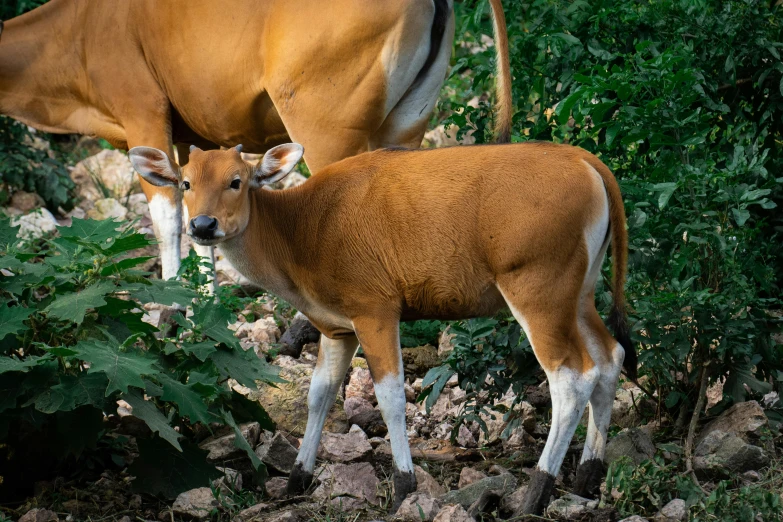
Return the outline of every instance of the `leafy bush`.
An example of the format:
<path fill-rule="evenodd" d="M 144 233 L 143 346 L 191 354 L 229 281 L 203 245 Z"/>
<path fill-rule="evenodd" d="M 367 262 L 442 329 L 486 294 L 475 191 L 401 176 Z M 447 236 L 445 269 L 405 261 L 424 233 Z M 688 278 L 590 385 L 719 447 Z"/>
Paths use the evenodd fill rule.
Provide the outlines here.
<path fill-rule="evenodd" d="M 524 387 L 535 382 L 539 367 L 535 360 L 530 343 L 524 338 L 519 325 L 512 317 L 505 317 L 500 320 L 484 318 L 465 321 L 451 324 L 449 332 L 454 334 L 452 341 L 453 348 L 442 365 L 432 369 L 425 375 L 419 400 L 424 400 L 428 411 L 432 408 L 451 377 L 457 374 L 460 385 L 466 392 L 465 401 L 452 431 L 452 439 L 456 438 L 461 424 L 477 422 L 486 434 L 487 427 L 481 413 L 492 415 L 500 414 L 508 423 L 503 435 L 507 435 L 519 425 L 520 419 L 514 415 L 515 410 L 495 405 L 510 389 L 516 396 L 515 402 L 519 402 L 524 395 Z"/>
<path fill-rule="evenodd" d="M 236 422 L 259 421 L 267 430 L 274 427 L 262 408 L 230 388 L 229 379 L 253 388 L 257 381 L 280 382 L 276 370 L 250 350 L 245 352 L 226 325 L 236 320 L 231 311 L 180 282 L 155 280 L 135 268 L 149 258 L 127 256 L 131 251 L 151 244 L 144 236 L 115 222 L 74 219 L 71 227 L 59 227 L 59 236 L 28 245 L 16 239 L 17 227 L 11 227 L 7 220 L 0 222 L 0 369 L 2 376 L 0 400 L 0 436 L 5 443 L 3 463 L 4 497 L 14 496 L 42 476 L 64 470 L 88 450 L 112 449 L 111 422 L 104 417 L 116 414 L 118 399 L 132 405 L 132 414 L 146 423 L 152 433 L 136 440 L 139 455 L 130 468 L 138 489 L 170 496 L 190 487 L 205 485 L 216 469 L 206 464 L 205 453 L 189 441 L 198 429 L 203 432 L 216 424 L 231 426 L 238 435 L 235 443 L 245 450 L 259 475 L 264 473 L 263 465 L 239 432 Z M 175 312 L 172 327 L 160 330 L 143 321 L 143 303 L 188 305 L 194 297 L 191 316 Z M 124 466 L 116 451 L 111 456 L 116 464 Z"/>
<path fill-rule="evenodd" d="M 780 520 L 781 500 L 779 494 L 772 490 L 774 486 L 780 488 L 779 469 L 768 472 L 769 478 L 758 484 L 736 486 L 742 481 L 726 480 L 719 482 L 711 492 L 705 493 L 694 484 L 692 480 L 677 473 L 678 462 L 668 464 L 658 457 L 636 466 L 626 456 L 611 464 L 607 476 L 606 491 L 622 516 L 639 515 L 653 518 L 665 504 L 676 498 L 684 499 L 691 521 L 754 522 L 758 520 Z"/>
<path fill-rule="evenodd" d="M 60 207 L 68 211 L 74 206 L 73 191 L 75 186 L 64 163 L 57 156 L 51 157 L 46 149 L 36 146 L 35 137 L 25 126 L 9 118 L 0 116 L 0 204 L 5 203 L 16 189 L 38 193 L 44 200 L 49 208 L 55 211 Z"/>
<path fill-rule="evenodd" d="M 627 288 L 635 341 L 647 347 L 639 351 L 642 370 L 672 416 L 683 422 L 694 408 L 702 374 L 711 381 L 725 380 L 725 404 L 782 387 L 783 377 L 783 347 L 774 343 L 771 334 L 781 329 L 781 321 L 768 311 L 780 309 L 783 266 L 782 238 L 783 164 L 783 38 L 779 7 L 757 0 L 723 0 L 719 2 L 672 0 L 658 2 L 530 0 L 504 3 L 510 36 L 514 97 L 517 107 L 513 130 L 514 141 L 537 139 L 575 144 L 597 154 L 616 174 L 623 190 L 629 222 L 629 282 Z M 489 91 L 494 50 L 482 47 L 480 34 L 492 34 L 485 1 L 457 3 L 457 33 L 470 35 L 455 48 L 456 64 L 447 84 L 448 97 L 440 104 L 441 112 L 457 111 L 444 121 L 458 125 L 461 133 L 472 129 L 478 142 L 490 141 L 491 107 L 484 93 Z M 612 296 L 601 286 L 596 294 L 600 308 L 607 311 Z M 472 373 L 473 384 L 484 382 L 485 370 Z M 468 106 L 467 101 L 479 96 L 477 107 Z"/>

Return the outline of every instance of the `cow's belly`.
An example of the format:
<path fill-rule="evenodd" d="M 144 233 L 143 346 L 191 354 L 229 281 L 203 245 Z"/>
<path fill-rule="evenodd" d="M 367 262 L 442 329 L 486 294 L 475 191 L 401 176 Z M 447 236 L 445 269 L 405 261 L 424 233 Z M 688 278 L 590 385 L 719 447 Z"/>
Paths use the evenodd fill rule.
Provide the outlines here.
<path fill-rule="evenodd" d="M 174 142 L 195 143 L 206 142 L 225 147 L 231 147 L 242 143 L 244 151 L 252 153 L 263 153 L 271 147 L 290 141 L 284 125 L 270 98 L 263 92 L 253 96 L 239 95 L 229 90 L 201 94 L 195 101 L 178 103 L 172 100 L 176 110 L 173 120 Z"/>

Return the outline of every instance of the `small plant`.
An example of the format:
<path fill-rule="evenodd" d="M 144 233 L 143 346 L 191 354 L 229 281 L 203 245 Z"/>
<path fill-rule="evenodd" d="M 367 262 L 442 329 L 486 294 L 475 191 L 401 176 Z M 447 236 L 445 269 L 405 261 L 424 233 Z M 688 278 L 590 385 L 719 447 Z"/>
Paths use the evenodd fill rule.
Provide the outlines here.
<path fill-rule="evenodd" d="M 676 498 L 684 499 L 690 521 L 752 522 L 781 520 L 781 499 L 778 492 L 781 486 L 780 472 L 773 466 L 762 481 L 751 485 L 738 485 L 742 479 L 720 481 L 710 492 L 703 492 L 690 478 L 679 473 L 682 462 L 678 460 L 667 465 L 659 456 L 635 466 L 626 456 L 610 464 L 607 475 L 604 502 L 612 504 L 622 516 L 636 515 L 654 517 L 666 503 Z"/>
<path fill-rule="evenodd" d="M 417 400 L 424 400 L 427 410 L 431 409 L 442 392 L 447 382 L 452 376 L 457 375 L 460 386 L 466 391 L 466 399 L 452 432 L 452 439 L 456 438 L 460 425 L 476 421 L 486 434 L 488 429 L 481 414 L 501 415 L 508 423 L 503 436 L 507 436 L 519 425 L 520 419 L 516 417 L 514 409 L 494 405 L 510 390 L 515 393 L 515 405 L 523 399 L 525 386 L 536 382 L 535 376 L 539 369 L 530 345 L 514 318 L 505 317 L 500 320 L 483 318 L 453 323 L 449 331 L 454 334 L 453 348 L 443 365 L 431 369 L 423 378 L 422 393 Z"/>
<path fill-rule="evenodd" d="M 150 258 L 128 257 L 133 250 L 151 244 L 144 236 L 116 222 L 74 219 L 71 227 L 59 227 L 59 237 L 41 240 L 33 252 L 16 239 L 17 227 L 11 227 L 6 219 L 0 223 L 0 366 L 2 390 L 0 397 L 0 427 L 7 455 L 3 471 L 4 483 L 18 487 L 42 475 L 62 470 L 88 452 L 94 452 L 110 429 L 103 417 L 115 413 L 120 399 L 132 406 L 132 414 L 146 423 L 151 435 L 137 438 L 138 455 L 129 470 L 138 489 L 171 497 L 187 488 L 205 484 L 218 473 L 205 461 L 205 453 L 188 440 L 198 423 L 208 428 L 216 423 L 230 426 L 237 435 L 235 444 L 246 452 L 261 479 L 265 468 L 240 432 L 237 422 L 259 421 L 266 430 L 274 426 L 261 407 L 229 387 L 230 378 L 252 389 L 257 381 L 280 382 L 276 370 L 251 350 L 245 352 L 227 325 L 236 320 L 233 312 L 214 300 L 201 296 L 185 282 L 148 279 L 149 274 L 134 268 Z M 191 303 L 193 313 L 188 318 L 179 310 L 172 315 L 174 326 L 165 333 L 144 321 L 143 304 L 154 303 L 181 307 Z M 103 444 L 116 457 L 116 447 Z"/>

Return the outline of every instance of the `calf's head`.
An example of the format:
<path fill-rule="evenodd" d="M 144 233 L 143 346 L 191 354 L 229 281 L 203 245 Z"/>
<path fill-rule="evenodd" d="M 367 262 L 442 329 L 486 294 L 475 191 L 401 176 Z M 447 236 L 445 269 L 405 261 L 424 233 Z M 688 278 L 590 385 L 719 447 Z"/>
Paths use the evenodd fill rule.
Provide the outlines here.
<path fill-rule="evenodd" d="M 247 226 L 250 216 L 250 192 L 281 179 L 291 172 L 304 153 L 303 147 L 298 144 L 285 144 L 269 149 L 256 167 L 241 159 L 241 145 L 227 150 L 203 151 L 192 146 L 189 161 L 184 167 L 180 167 L 163 151 L 148 147 L 134 147 L 129 152 L 129 157 L 134 168 L 145 180 L 156 186 L 178 188 L 182 193 L 186 219 L 186 233 L 198 244 L 213 245 L 242 233 Z"/>

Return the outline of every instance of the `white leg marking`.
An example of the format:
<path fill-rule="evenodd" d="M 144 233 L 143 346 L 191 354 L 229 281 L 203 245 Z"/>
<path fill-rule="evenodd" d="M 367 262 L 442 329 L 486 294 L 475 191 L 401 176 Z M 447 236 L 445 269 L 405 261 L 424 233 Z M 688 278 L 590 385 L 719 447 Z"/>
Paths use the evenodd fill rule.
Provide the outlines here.
<path fill-rule="evenodd" d="M 386 376 L 379 382 L 374 383 L 375 391 L 381 413 L 389 431 L 391 445 L 394 464 L 397 470 L 404 473 L 413 472 L 413 466 L 407 434 L 405 413 L 406 403 L 404 388 L 404 375 L 401 370 L 397 375 L 390 374 Z M 402 368 L 401 351 L 400 353 L 399 367 Z"/>
<path fill-rule="evenodd" d="M 549 384 L 552 403 L 552 420 L 550 430 L 544 450 L 538 462 L 538 468 L 556 478 L 577 426 L 600 375 L 599 368 L 595 366 L 584 373 L 579 372 L 566 367 L 561 367 L 554 371 L 546 371 Z M 522 313 L 512 305 L 503 292 L 499 289 L 515 318 L 531 340 L 530 328 Z M 535 345 L 531 342 L 535 354 Z"/>
<path fill-rule="evenodd" d="M 589 399 L 590 409 L 588 428 L 583 454 L 580 463 L 593 459 L 603 459 L 605 454 L 605 448 L 607 440 L 607 433 L 611 418 L 612 408 L 624 356 L 624 349 L 618 343 L 613 354 L 613 360 L 610 364 L 602 365 L 600 369 L 600 376 L 593 392 Z"/>
<path fill-rule="evenodd" d="M 338 389 L 344 378 L 347 370 L 358 346 L 358 342 L 355 336 L 338 340 L 332 340 L 322 335 L 320 340 L 319 359 L 313 374 L 308 395 L 308 419 L 304 437 L 295 463 L 301 464 L 304 470 L 309 473 L 313 472 L 322 431 L 329 411 L 334 403 Z"/>
<path fill-rule="evenodd" d="M 212 265 L 211 269 L 204 266 L 200 266 L 199 269 L 202 274 L 206 274 L 208 278 L 208 282 L 205 286 L 205 289 L 208 295 L 215 295 L 218 286 L 214 266 L 215 268 L 215 253 L 214 246 L 205 246 L 194 243 L 193 248 L 202 259 L 202 261 L 208 262 Z"/>
<path fill-rule="evenodd" d="M 599 368 L 594 367 L 584 374 L 565 367 L 562 367 L 553 372 L 547 372 L 552 402 L 552 422 L 546 444 L 538 463 L 538 468 L 556 477 L 558 473 L 577 426 L 599 377 Z"/>
<path fill-rule="evenodd" d="M 162 195 L 156 194 L 149 202 L 149 208 L 156 236 L 160 243 L 159 247 L 162 267 L 162 279 L 176 278 L 180 264 L 181 254 L 180 244 L 182 225 L 182 211 L 181 198 L 174 202 Z"/>

